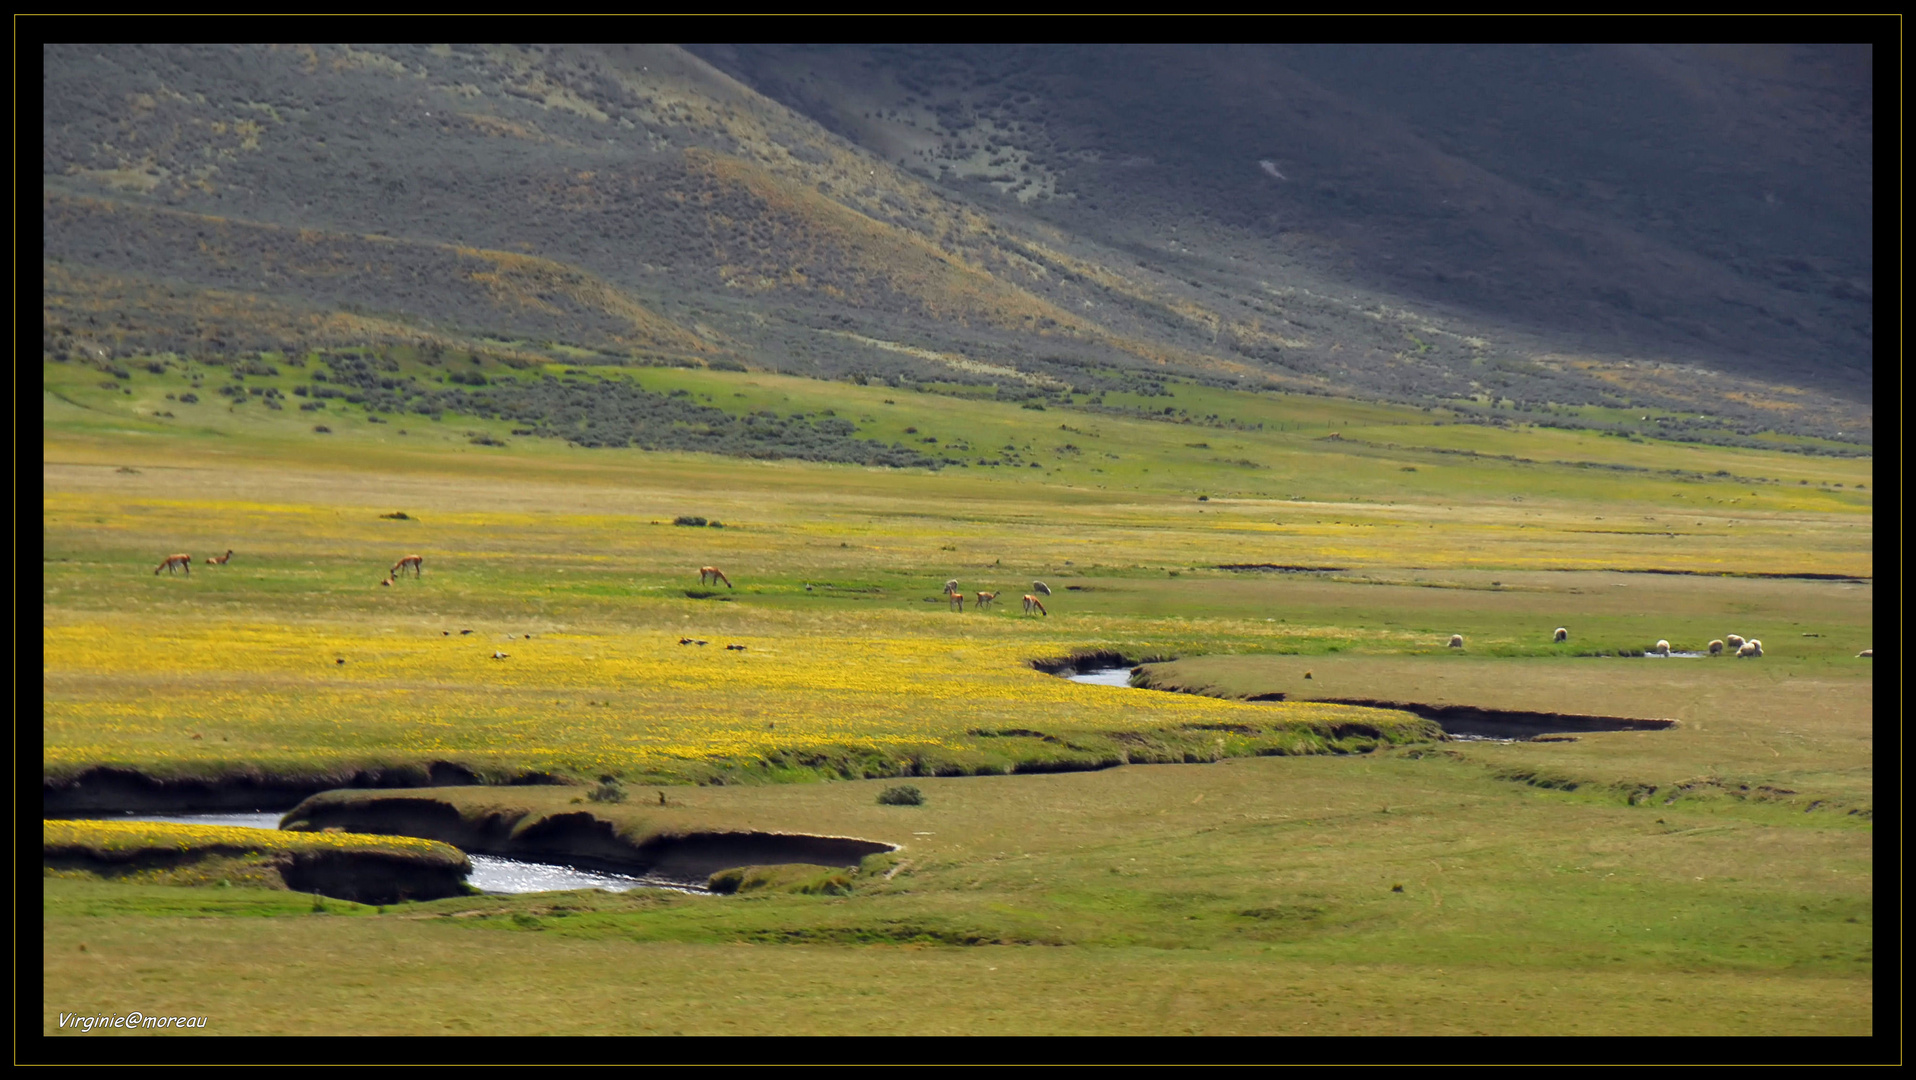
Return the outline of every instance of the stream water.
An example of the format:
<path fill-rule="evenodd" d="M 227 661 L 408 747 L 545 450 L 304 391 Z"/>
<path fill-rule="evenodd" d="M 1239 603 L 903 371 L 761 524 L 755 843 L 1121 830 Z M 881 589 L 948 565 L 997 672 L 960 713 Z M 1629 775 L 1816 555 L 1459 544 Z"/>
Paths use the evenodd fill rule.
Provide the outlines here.
<path fill-rule="evenodd" d="M 1450 740 L 1504 742 L 1528 740 L 1540 735 L 1595 731 L 1660 729 L 1672 725 L 1674 721 L 1548 713 L 1451 705 L 1431 705 L 1351 699 L 1328 699 L 1333 703 L 1402 709 L 1435 720 Z M 1129 688 L 1130 667 L 1110 667 L 1063 674 L 1072 682 Z M 1695 658 L 1704 654 L 1671 652 L 1670 658 Z"/>
<path fill-rule="evenodd" d="M 684 885 L 618 874 L 580 870 L 567 865 L 530 862 L 468 853 L 473 869 L 467 880 L 474 887 L 491 894 L 511 894 L 593 888 L 617 892 L 638 888 L 664 888 L 687 892 L 704 892 Z M 158 822 L 277 830 L 282 814 L 260 812 L 246 813 L 164 814 L 134 812 L 120 815 L 96 814 L 92 818 L 136 822 Z"/>
<path fill-rule="evenodd" d="M 1130 668 L 1122 667 L 1115 667 L 1074 673 L 1067 676 L 1070 681 L 1087 684 L 1123 687 L 1129 687 Z"/>

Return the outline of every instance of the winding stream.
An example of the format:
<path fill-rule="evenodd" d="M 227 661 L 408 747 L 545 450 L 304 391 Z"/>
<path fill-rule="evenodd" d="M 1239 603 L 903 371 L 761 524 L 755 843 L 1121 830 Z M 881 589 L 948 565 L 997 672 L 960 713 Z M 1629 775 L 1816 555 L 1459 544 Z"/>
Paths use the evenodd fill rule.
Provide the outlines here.
<path fill-rule="evenodd" d="M 488 894 L 513 894 L 595 888 L 616 893 L 638 888 L 659 888 L 685 892 L 703 893 L 707 890 L 688 887 L 684 884 L 627 875 L 579 870 L 568 865 L 531 862 L 467 853 L 473 869 L 467 880 L 473 886 Z M 129 812 L 122 815 L 93 814 L 89 819 L 219 826 L 277 830 L 282 814 L 266 812 L 183 814 Z"/>
<path fill-rule="evenodd" d="M 1542 712 L 1454 705 L 1435 705 L 1412 702 L 1330 698 L 1314 699 L 1328 703 L 1404 710 L 1436 721 L 1450 740 L 1500 742 L 1527 741 L 1542 735 L 1624 730 L 1663 730 L 1675 725 L 1676 721 Z M 1130 688 L 1131 667 L 1103 667 L 1076 671 L 1068 669 L 1056 672 L 1072 682 Z M 1672 652 L 1669 658 L 1695 658 L 1705 654 Z M 1249 700 L 1284 700 L 1285 695 L 1277 694 Z"/>

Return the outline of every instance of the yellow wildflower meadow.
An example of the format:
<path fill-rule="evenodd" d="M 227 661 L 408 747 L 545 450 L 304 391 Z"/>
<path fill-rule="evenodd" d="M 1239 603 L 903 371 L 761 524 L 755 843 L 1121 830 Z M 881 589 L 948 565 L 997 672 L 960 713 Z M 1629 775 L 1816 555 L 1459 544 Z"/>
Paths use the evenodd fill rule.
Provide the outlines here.
<path fill-rule="evenodd" d="M 552 771 L 579 776 L 673 770 L 676 762 L 747 762 L 783 751 L 824 745 L 885 753 L 977 750 L 980 729 L 1038 729 L 1061 734 L 1356 718 L 1365 711 L 1334 706 L 1257 704 L 1076 684 L 1031 669 L 1029 657 L 1067 651 L 1055 642 L 1035 642 L 1013 619 L 970 637 L 924 632 L 908 613 L 862 620 L 868 637 L 739 635 L 697 646 L 655 631 L 638 635 L 557 633 L 510 641 L 476 640 L 418 628 L 394 633 L 284 624 L 75 622 L 45 628 L 45 756 L 50 775 L 108 761 L 189 772 L 224 763 L 321 770 L 368 761 L 460 761 L 471 766 Z"/>

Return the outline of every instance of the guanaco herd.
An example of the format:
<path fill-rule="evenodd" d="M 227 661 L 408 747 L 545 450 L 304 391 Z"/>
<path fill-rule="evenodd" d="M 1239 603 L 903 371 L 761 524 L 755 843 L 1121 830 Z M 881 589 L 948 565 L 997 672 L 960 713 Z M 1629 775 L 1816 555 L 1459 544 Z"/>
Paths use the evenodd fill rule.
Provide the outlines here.
<path fill-rule="evenodd" d="M 964 603 L 964 593 L 959 589 L 957 579 L 952 579 L 945 582 L 944 591 L 952 608 L 962 612 Z M 1029 614 L 1035 611 L 1041 615 L 1049 615 L 1042 604 L 1034 594 L 1027 594 L 1022 597 L 1025 613 Z M 975 608 L 980 611 L 986 608 L 997 599 L 998 593 L 994 592 L 980 591 L 975 593 Z M 1051 595 L 1050 589 L 1041 581 L 1033 581 L 1034 592 Z"/>
<path fill-rule="evenodd" d="M 422 577 L 423 556 L 409 553 L 390 567 L 388 575 L 378 583 L 383 587 L 390 587 L 410 568 L 415 578 Z M 1033 581 L 1033 592 L 1022 596 L 1024 614 L 1049 615 L 1038 595 L 1051 596 L 1050 588 L 1043 581 Z M 154 571 L 156 576 L 163 571 L 171 573 L 177 569 L 190 575 L 193 556 L 184 553 L 167 556 Z M 716 566 L 704 566 L 699 569 L 700 585 L 723 583 L 730 589 L 735 587 L 725 573 Z M 945 592 L 953 609 L 962 611 L 966 599 L 955 578 L 945 583 Z M 987 608 L 998 598 L 998 592 L 978 591 L 975 595 L 975 607 L 980 610 Z M 205 559 L 206 565 L 226 565 L 234 553 L 230 548 L 224 555 Z"/>
<path fill-rule="evenodd" d="M 410 568 L 416 578 L 422 576 L 423 556 L 411 554 L 403 557 L 391 567 L 381 586 L 389 587 Z M 1033 581 L 1033 592 L 1022 596 L 1024 614 L 1049 615 L 1038 595 L 1051 596 L 1053 591 L 1042 581 Z M 180 571 L 190 575 L 193 558 L 190 554 L 181 553 L 166 556 L 153 573 Z M 1762 656 L 1760 641 L 1748 641 L 1734 634 L 1727 636 L 1727 645 L 1738 657 Z M 700 585 L 723 583 L 730 589 L 735 587 L 728 577 L 716 566 L 704 566 L 699 569 Z M 955 578 L 945 582 L 944 592 L 952 609 L 962 612 L 966 598 Z M 984 610 L 997 599 L 999 593 L 979 590 L 975 594 L 975 609 Z M 235 552 L 229 548 L 223 555 L 205 558 L 205 565 L 226 565 Z M 1727 646 L 1725 640 L 1714 640 L 1709 643 L 1709 656 L 1721 655 Z M 1652 651 L 1658 655 L 1669 656 L 1671 648 L 1667 641 L 1659 640 Z M 1567 629 L 1559 626 L 1552 634 L 1553 643 L 1564 643 L 1568 637 Z M 1450 648 L 1463 648 L 1464 641 L 1461 635 L 1453 635 L 1448 642 Z M 1869 649 L 1859 654 L 1866 657 L 1873 655 Z M 726 646 L 740 649 L 744 646 Z"/>

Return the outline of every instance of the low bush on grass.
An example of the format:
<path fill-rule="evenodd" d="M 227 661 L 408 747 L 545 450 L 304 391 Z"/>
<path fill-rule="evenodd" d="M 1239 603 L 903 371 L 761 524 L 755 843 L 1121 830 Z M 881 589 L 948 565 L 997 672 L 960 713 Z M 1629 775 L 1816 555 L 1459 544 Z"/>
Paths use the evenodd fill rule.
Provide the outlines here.
<path fill-rule="evenodd" d="M 923 794 L 917 787 L 909 785 L 900 785 L 888 788 L 877 797 L 877 802 L 884 805 L 922 805 L 925 801 Z"/>

